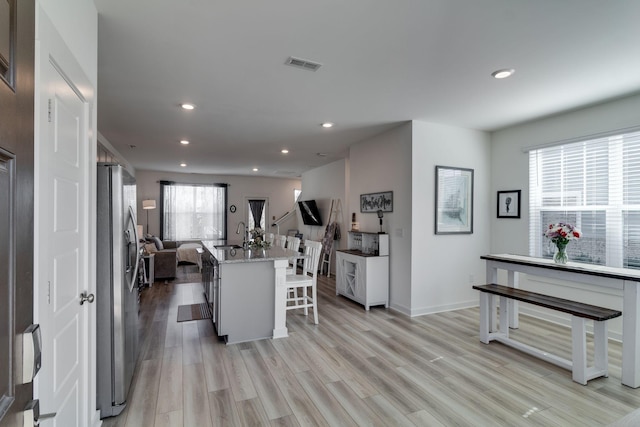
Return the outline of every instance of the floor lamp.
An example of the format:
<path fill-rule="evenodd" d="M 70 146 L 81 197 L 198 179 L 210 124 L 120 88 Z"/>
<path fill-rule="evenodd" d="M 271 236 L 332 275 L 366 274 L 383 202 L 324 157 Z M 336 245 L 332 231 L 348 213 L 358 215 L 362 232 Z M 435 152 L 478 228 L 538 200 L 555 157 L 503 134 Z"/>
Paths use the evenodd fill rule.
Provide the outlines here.
<path fill-rule="evenodd" d="M 149 210 L 157 208 L 156 207 L 156 202 L 153 198 L 148 200 L 143 200 L 142 202 L 142 206 L 143 210 L 146 210 L 147 214 L 147 234 L 149 234 Z"/>

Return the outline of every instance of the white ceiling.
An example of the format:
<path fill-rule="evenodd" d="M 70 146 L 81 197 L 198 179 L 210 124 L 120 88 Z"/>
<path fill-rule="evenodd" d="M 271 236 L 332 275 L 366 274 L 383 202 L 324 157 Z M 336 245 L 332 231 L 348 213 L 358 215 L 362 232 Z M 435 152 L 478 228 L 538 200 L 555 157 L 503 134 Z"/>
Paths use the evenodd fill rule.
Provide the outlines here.
<path fill-rule="evenodd" d="M 251 168 L 259 167 L 258 175 L 291 177 L 344 156 L 348 146 L 411 119 L 489 131 L 640 91 L 640 1 L 636 0 L 272 0 L 94 0 L 99 12 L 98 129 L 136 169 L 200 173 L 252 175 Z M 315 73 L 284 65 L 289 55 L 322 63 Z M 510 79 L 494 80 L 489 73 L 500 68 L 516 68 L 516 72 Z M 198 107 L 189 113 L 178 107 L 183 102 L 192 102 Z M 337 123 L 329 130 L 319 127 L 324 120 Z M 178 144 L 180 138 L 192 141 L 188 147 Z M 284 147 L 291 151 L 286 157 L 279 152 Z"/>

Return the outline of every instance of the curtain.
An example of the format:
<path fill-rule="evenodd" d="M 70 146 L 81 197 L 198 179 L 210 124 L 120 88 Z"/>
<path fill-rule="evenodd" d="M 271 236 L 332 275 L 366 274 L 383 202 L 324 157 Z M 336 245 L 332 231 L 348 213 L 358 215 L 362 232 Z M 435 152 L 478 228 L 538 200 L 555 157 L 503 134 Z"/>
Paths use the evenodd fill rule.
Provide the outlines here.
<path fill-rule="evenodd" d="M 185 184 L 166 181 L 161 181 L 161 196 L 160 200 L 161 212 L 161 240 L 211 240 L 226 239 L 226 227 L 227 184 Z"/>
<path fill-rule="evenodd" d="M 252 215 L 254 221 L 255 227 L 259 227 L 265 230 L 261 222 L 262 217 L 262 213 L 265 205 L 265 200 L 249 200 L 248 202 Z"/>

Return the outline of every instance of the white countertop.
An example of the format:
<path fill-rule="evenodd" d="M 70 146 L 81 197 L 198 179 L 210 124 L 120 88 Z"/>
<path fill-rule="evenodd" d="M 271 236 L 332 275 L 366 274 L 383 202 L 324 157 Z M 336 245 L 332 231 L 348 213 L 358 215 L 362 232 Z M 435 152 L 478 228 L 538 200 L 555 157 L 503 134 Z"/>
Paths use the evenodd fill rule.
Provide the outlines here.
<path fill-rule="evenodd" d="M 239 248 L 235 249 L 217 249 L 216 246 L 236 244 L 241 245 L 236 242 L 230 242 L 222 240 L 206 240 L 202 242 L 206 248 L 219 263 L 238 263 L 255 262 L 270 261 L 282 259 L 288 259 L 296 257 L 302 257 L 303 255 L 295 251 L 278 247 L 272 247 L 266 250 L 260 249 L 256 250 Z"/>

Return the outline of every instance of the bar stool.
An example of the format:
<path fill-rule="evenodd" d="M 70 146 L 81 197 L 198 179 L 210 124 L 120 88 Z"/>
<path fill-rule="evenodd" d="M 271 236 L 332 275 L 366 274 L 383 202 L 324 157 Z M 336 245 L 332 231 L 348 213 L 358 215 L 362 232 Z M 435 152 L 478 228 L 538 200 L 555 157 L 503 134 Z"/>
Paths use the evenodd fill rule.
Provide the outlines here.
<path fill-rule="evenodd" d="M 302 274 L 294 274 L 286 275 L 286 283 L 287 289 L 294 289 L 295 294 L 287 297 L 287 304 L 286 311 L 303 308 L 305 316 L 308 316 L 308 309 L 313 308 L 314 323 L 318 325 L 317 300 L 317 283 L 318 267 L 322 246 L 321 242 L 305 240 L 305 255 L 307 256 L 304 261 Z M 302 289 L 302 296 L 298 296 L 298 289 Z"/>

